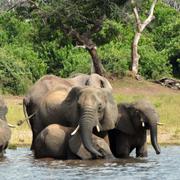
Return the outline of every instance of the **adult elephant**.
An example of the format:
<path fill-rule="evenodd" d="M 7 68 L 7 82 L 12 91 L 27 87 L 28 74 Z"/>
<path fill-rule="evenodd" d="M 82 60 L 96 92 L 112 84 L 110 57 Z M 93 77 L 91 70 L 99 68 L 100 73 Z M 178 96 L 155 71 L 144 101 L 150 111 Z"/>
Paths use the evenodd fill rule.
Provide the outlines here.
<path fill-rule="evenodd" d="M 92 154 L 87 151 L 84 147 L 79 133 L 76 133 L 76 134 L 72 136 L 71 134 L 74 128 L 70 128 L 66 127 L 56 124 L 51 124 L 41 131 L 37 137 L 35 141 L 34 152 L 35 157 L 38 158 L 52 157 L 52 158 L 68 160 L 66 159 L 83 159 L 81 160 L 88 159 L 93 159 L 93 158 Z M 104 158 L 112 158 L 113 156 L 110 150 L 109 146 L 105 141 L 105 140 L 94 135 L 92 136 L 93 142 L 93 144 L 96 149 L 101 152 Z"/>
<path fill-rule="evenodd" d="M 106 131 L 114 128 L 116 123 L 118 114 L 117 105 L 114 100 L 111 91 L 103 88 L 97 88 L 86 86 L 88 87 L 76 87 L 72 88 L 70 92 L 66 94 L 66 92 L 58 91 L 54 91 L 50 92 L 43 98 L 35 116 L 34 126 L 33 133 L 37 135 L 46 127 L 51 124 L 57 123 L 63 126 L 74 127 L 78 127 L 82 140 L 84 147 L 96 157 L 102 156 L 102 154 L 96 150 L 93 146 L 92 141 L 92 132 L 94 127 L 96 127 L 98 131 Z"/>
<path fill-rule="evenodd" d="M 75 76 L 70 78 L 61 78 L 57 76 L 53 75 L 46 75 L 39 79 L 30 89 L 26 95 L 23 100 L 23 105 L 24 113 L 26 117 L 26 119 L 29 119 L 29 124 L 30 122 L 31 129 L 34 129 L 34 116 L 33 116 L 37 109 L 40 105 L 41 101 L 46 94 L 50 91 L 56 90 L 69 92 L 74 86 L 80 86 L 82 87 L 87 86 L 100 87 L 105 88 L 111 90 L 112 88 L 110 84 L 107 79 L 96 74 L 87 75 L 85 74 L 79 74 Z M 31 149 L 33 149 L 33 140 L 34 140 L 36 135 L 35 135 L 33 130 L 32 139 L 32 144 Z M 23 121 L 19 123 L 21 124 Z"/>
<path fill-rule="evenodd" d="M 39 105 L 39 104 L 44 96 L 50 91 L 55 90 L 64 90 L 69 91 L 72 87 L 77 86 L 83 87 L 86 86 L 98 87 L 105 88 L 112 90 L 112 86 L 111 85 L 107 79 L 97 74 L 93 74 L 89 75 L 85 74 L 77 74 L 79 75 L 69 78 L 61 78 L 57 76 L 53 75 L 46 75 L 39 79 L 29 90 L 23 101 L 24 101 L 24 105 L 26 106 L 28 110 L 37 105 Z M 31 113 L 33 112 L 29 113 L 27 114 L 33 114 Z"/>
<path fill-rule="evenodd" d="M 1 96 L 0 99 L 0 156 L 2 156 L 4 152 L 8 145 L 9 140 L 10 140 L 11 135 L 11 131 L 7 123 L 6 116 L 6 115 L 8 111 L 8 109 L 5 103 L 3 98 Z"/>
<path fill-rule="evenodd" d="M 147 133 L 147 129 L 151 130 L 150 131 L 151 142 L 156 152 L 156 154 L 160 154 L 160 149 L 157 140 L 157 125 L 159 121 L 159 118 L 157 113 L 152 105 L 152 104 L 145 100 L 140 100 L 134 103 L 124 104 L 118 104 L 118 120 L 115 129 L 109 131 L 109 135 L 110 147 L 115 157 L 121 158 L 125 158 L 129 156 L 129 155 L 133 149 L 136 149 L 136 157 L 146 157 L 147 155 L 147 147 L 146 143 Z"/>
<path fill-rule="evenodd" d="M 86 81 L 85 85 L 93 87 L 96 87 L 105 88 L 109 90 L 112 90 L 112 87 L 109 81 L 104 77 L 99 75 L 99 74 L 94 73 L 90 75 L 89 76 L 89 77 Z"/>

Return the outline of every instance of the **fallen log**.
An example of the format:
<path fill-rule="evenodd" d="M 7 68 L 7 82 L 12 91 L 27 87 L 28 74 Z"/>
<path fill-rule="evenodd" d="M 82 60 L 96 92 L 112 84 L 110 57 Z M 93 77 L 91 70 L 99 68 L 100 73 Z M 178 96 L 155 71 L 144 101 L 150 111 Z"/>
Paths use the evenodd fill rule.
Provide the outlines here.
<path fill-rule="evenodd" d="M 155 82 L 162 85 L 163 86 L 165 86 L 173 89 L 180 90 L 180 80 L 172 78 L 165 78 L 167 77 L 160 79 L 161 80 L 156 80 Z"/>

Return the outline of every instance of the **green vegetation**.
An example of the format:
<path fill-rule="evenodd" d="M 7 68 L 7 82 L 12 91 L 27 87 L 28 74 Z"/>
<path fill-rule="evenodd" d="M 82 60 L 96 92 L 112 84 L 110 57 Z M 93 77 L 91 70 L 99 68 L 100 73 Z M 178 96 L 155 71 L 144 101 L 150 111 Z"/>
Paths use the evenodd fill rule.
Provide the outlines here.
<path fill-rule="evenodd" d="M 96 45 L 98 54 L 107 72 L 119 77 L 125 76 L 131 64 L 131 45 L 134 34 L 134 17 L 131 8 L 128 6 L 116 4 L 116 1 L 111 1 L 115 4 L 96 3 L 98 1 L 87 1 L 87 6 L 73 6 L 73 4 L 51 4 L 45 5 L 41 4 L 41 8 L 45 10 L 49 13 L 54 6 L 59 7 L 51 14 L 47 14 L 49 18 L 42 17 L 47 15 L 22 7 L 18 8 L 13 11 L 5 12 L 2 11 L 0 15 L 0 93 L 20 94 L 24 94 L 29 86 L 43 75 L 48 73 L 66 77 L 73 73 L 79 72 L 86 73 L 90 73 L 90 64 L 91 58 L 89 54 L 86 50 L 75 47 L 77 42 L 67 36 L 66 37 L 60 26 L 57 19 L 61 17 L 64 24 L 70 26 L 83 33 L 85 29 L 92 29 L 92 19 L 99 18 L 106 13 L 106 17 L 103 22 L 102 29 L 98 32 L 93 34 L 91 38 Z M 180 77 L 180 35 L 179 31 L 180 27 L 180 13 L 173 8 L 160 1 L 159 1 L 155 9 L 155 19 L 143 33 L 139 46 L 139 52 L 141 56 L 139 70 L 140 74 L 147 79 L 157 79 L 164 76 L 171 76 Z M 146 10 L 149 9 L 151 1 L 140 3 L 139 8 L 142 12 L 147 13 Z M 69 7 L 73 18 L 66 19 L 66 15 L 68 8 L 58 15 L 57 13 L 58 8 L 62 10 L 64 7 Z M 97 12 L 93 15 L 88 13 L 88 9 L 92 9 L 96 5 Z M 106 11 L 102 8 L 106 5 Z M 71 0 L 71 3 L 75 1 Z M 144 16 L 141 12 L 143 18 Z"/>

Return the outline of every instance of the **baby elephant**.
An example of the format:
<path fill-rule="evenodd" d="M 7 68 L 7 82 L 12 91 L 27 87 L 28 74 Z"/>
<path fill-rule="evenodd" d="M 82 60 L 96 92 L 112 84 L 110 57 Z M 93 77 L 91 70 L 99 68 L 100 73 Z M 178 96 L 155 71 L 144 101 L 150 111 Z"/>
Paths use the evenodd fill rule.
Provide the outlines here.
<path fill-rule="evenodd" d="M 52 157 L 53 158 L 66 160 L 69 159 L 83 159 L 81 160 L 88 159 L 92 159 L 94 158 L 92 154 L 86 150 L 83 145 L 81 139 L 80 135 L 78 132 L 73 135 L 71 134 L 74 134 L 72 128 L 66 127 L 56 124 L 52 124 L 48 126 L 45 129 L 40 132 L 35 141 L 34 152 L 35 157 L 38 158 Z M 112 158 L 113 156 L 110 150 L 109 146 L 105 141 L 105 140 L 94 135 L 93 134 L 92 140 L 93 138 L 93 143 L 97 150 L 101 152 L 104 156 L 104 158 Z"/>
<path fill-rule="evenodd" d="M 2 97 L 0 97 L 0 157 L 4 155 L 3 154 L 8 145 L 8 143 L 10 139 L 11 135 L 11 131 L 7 123 L 6 119 L 6 115 L 8 110 L 6 105 Z"/>
<path fill-rule="evenodd" d="M 121 158 L 125 158 L 129 156 L 129 155 L 133 149 L 136 149 L 136 157 L 146 157 L 147 155 L 147 147 L 146 143 L 147 133 L 147 129 L 151 130 L 150 131 L 151 143 L 154 148 L 156 152 L 156 154 L 160 154 L 160 150 L 159 146 L 157 142 L 157 126 L 159 119 L 158 115 L 151 103 L 145 100 L 140 100 L 134 103 L 124 104 L 118 104 L 118 121 L 115 129 L 109 131 L 109 136 L 110 146 L 111 150 L 115 157 Z"/>

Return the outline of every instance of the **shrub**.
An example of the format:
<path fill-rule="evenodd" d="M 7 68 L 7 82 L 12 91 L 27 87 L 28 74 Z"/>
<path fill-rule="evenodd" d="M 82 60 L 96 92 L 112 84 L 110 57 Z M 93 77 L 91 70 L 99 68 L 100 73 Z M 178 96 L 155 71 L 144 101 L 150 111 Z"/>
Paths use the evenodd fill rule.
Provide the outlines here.
<path fill-rule="evenodd" d="M 30 72 L 26 72 L 26 70 L 25 66 L 20 59 L 15 59 L 14 56 L 7 55 L 6 50 L 5 52 L 2 48 L 0 51 L 0 76 L 1 88 L 4 94 L 6 92 L 13 94 L 22 94 L 28 87 L 28 85 L 32 84 L 31 76 Z"/>
<path fill-rule="evenodd" d="M 105 66 L 106 70 L 112 73 L 113 74 L 121 77 L 125 75 L 127 70 L 129 69 L 130 59 L 130 54 L 131 56 L 130 49 L 131 48 L 125 47 L 122 44 L 118 43 L 110 42 L 112 43 L 107 44 L 100 48 L 99 53 L 102 60 L 103 65 Z"/>
<path fill-rule="evenodd" d="M 154 47 L 146 45 L 147 46 L 141 46 L 139 50 L 141 56 L 140 61 L 139 71 L 141 75 L 148 79 L 158 79 L 164 76 L 170 76 L 172 71 L 172 67 L 171 66 L 168 62 L 168 58 L 166 54 L 163 52 L 159 52 L 154 49 Z"/>

